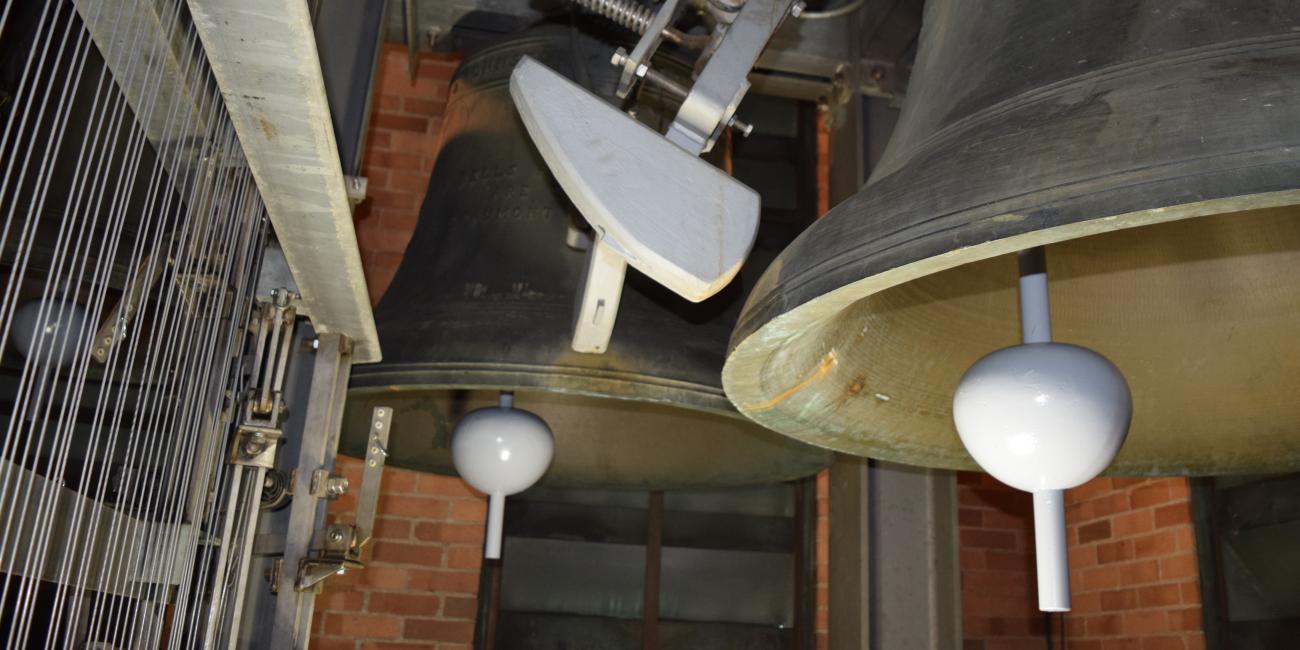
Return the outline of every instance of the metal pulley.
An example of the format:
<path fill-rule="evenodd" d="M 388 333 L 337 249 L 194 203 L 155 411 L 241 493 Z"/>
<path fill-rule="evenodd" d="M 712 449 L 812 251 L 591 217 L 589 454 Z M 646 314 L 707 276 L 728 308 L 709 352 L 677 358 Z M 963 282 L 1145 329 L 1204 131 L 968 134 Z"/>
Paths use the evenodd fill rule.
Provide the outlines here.
<path fill-rule="evenodd" d="M 365 444 L 366 418 L 373 404 L 393 406 L 393 436 L 388 445 L 389 465 L 451 474 L 450 432 L 463 414 L 497 403 L 499 390 L 514 390 L 514 404 L 541 417 L 555 434 L 555 456 L 544 484 L 658 488 L 738 485 L 780 481 L 808 475 L 829 464 L 829 453 L 776 434 L 737 415 L 723 394 L 719 379 L 726 343 L 747 290 L 786 239 L 763 237 L 735 282 L 707 301 L 692 303 L 632 270 L 622 291 L 619 323 L 604 355 L 582 354 L 570 349 L 575 302 L 587 262 L 581 217 L 567 200 L 525 132 L 507 88 L 510 72 L 524 54 L 605 97 L 613 97 L 620 70 L 608 64 L 612 47 L 568 28 L 544 28 L 523 33 L 466 59 L 454 77 L 444 119 L 442 142 L 420 218 L 399 270 L 375 312 L 385 361 L 353 369 L 341 451 L 358 456 Z M 643 88 L 637 110 L 640 119 L 651 124 L 671 121 L 673 105 L 666 93 Z"/>
<path fill-rule="evenodd" d="M 915 69 L 897 129 L 867 185 L 809 229 L 775 261 L 751 294 L 732 339 L 723 379 L 729 398 L 750 418 L 793 437 L 853 454 L 933 467 L 974 469 L 954 429 L 950 404 L 961 376 L 980 356 L 1018 342 L 1016 250 L 1046 245 L 1055 340 L 1092 348 L 1114 362 L 1132 387 L 1131 431 L 1109 472 L 1121 475 L 1206 474 L 1285 471 L 1300 468 L 1300 152 L 1300 4 L 1287 0 L 1255 0 L 1233 4 L 1159 0 L 1123 4 L 1017 0 L 990 4 L 932 0 L 926 8 Z"/>

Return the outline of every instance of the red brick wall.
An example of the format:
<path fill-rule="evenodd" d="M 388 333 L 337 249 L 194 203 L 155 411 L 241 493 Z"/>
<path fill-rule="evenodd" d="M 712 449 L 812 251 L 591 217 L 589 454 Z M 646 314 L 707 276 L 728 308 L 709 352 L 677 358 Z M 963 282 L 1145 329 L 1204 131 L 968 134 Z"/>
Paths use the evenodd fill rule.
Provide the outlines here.
<path fill-rule="evenodd" d="M 1198 650 L 1205 647 L 1201 619 L 1199 583 L 1191 519 L 1189 486 L 1186 479 L 1099 478 L 1067 493 L 1066 505 L 1073 610 L 1064 616 L 1069 648 L 1081 650 Z M 958 478 L 964 637 L 967 650 L 1010 650 L 1043 648 L 1043 620 L 1036 608 L 1031 496 L 1008 488 L 983 473 L 960 473 Z"/>
<path fill-rule="evenodd" d="M 406 46 L 386 45 L 381 55 L 369 129 L 363 161 L 362 175 L 368 179 L 367 198 L 353 214 L 372 302 L 376 304 L 391 281 L 413 232 L 438 150 L 442 120 L 451 77 L 459 62 L 460 56 L 428 53 L 421 55 L 416 79 L 413 83 L 408 76 Z"/>
<path fill-rule="evenodd" d="M 366 568 L 329 579 L 317 602 L 312 648 L 319 650 L 412 650 L 416 648 L 443 650 L 468 650 L 473 638 L 486 509 L 485 500 L 459 479 L 387 467 L 384 472 L 374 537 L 362 553 Z M 330 520 L 351 522 L 355 514 L 355 494 L 346 495 L 330 505 Z M 338 470 L 355 486 L 360 486 L 362 465 L 358 459 L 339 457 Z"/>
<path fill-rule="evenodd" d="M 486 508 L 485 500 L 459 479 L 388 468 L 384 473 L 374 539 L 362 553 L 367 568 L 328 580 L 317 602 L 313 648 L 317 650 L 469 650 L 473 637 Z M 355 210 L 354 219 L 372 300 L 377 303 L 390 282 L 413 231 L 434 162 L 450 78 L 459 57 L 422 54 L 416 81 L 409 80 L 404 46 L 386 46 L 381 58 L 362 172 L 368 179 L 368 198 Z M 330 505 L 330 519 L 350 522 L 355 512 L 355 495 L 346 495 Z M 361 462 L 341 456 L 338 467 L 354 486 L 360 486 Z"/>

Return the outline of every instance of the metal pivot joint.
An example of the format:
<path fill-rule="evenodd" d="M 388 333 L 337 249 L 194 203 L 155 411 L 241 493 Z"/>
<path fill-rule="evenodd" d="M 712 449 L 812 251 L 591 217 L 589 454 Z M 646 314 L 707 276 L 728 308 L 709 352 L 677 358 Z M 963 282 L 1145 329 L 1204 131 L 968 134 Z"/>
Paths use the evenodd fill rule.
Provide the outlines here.
<path fill-rule="evenodd" d="M 511 91 L 529 134 L 570 199 L 588 221 L 594 233 L 573 322 L 572 350 L 585 353 L 605 353 L 609 347 L 628 264 L 685 299 L 698 302 L 714 295 L 734 278 L 751 249 L 757 232 L 759 201 L 756 192 L 724 174 L 720 177 L 698 157 L 713 148 L 723 129 L 734 126 L 747 135 L 752 128 L 735 120 L 735 111 L 749 87 L 747 76 L 772 34 L 790 13 L 794 0 L 747 0 L 729 20 L 719 21 L 712 41 L 717 45 L 703 54 L 706 63 L 690 90 L 652 70 L 649 63 L 675 13 L 679 0 L 668 0 L 660 6 L 631 53 L 616 50 L 610 63 L 621 68 L 616 96 L 626 99 L 638 79 L 644 79 L 683 100 L 666 134 L 657 133 L 616 110 L 593 94 L 526 56 L 512 72 Z M 656 171 L 635 176 L 613 170 L 648 168 Z M 595 146 L 596 140 L 618 146 Z"/>
<path fill-rule="evenodd" d="M 253 370 L 248 389 L 242 397 L 240 422 L 233 441 L 229 459 L 232 464 L 269 469 L 275 468 L 276 454 L 282 434 L 282 421 L 285 411 L 283 396 L 284 379 L 297 313 L 293 305 L 296 295 L 284 288 L 273 291 L 270 301 L 258 301 L 252 327 L 254 331 Z"/>
<path fill-rule="evenodd" d="M 360 551 L 372 536 L 383 469 L 392 417 L 392 407 L 380 406 L 373 409 L 370 427 L 370 433 L 355 523 L 332 523 L 320 533 L 320 550 L 300 561 L 294 587 L 299 591 L 318 591 L 324 580 L 334 575 L 343 575 L 346 571 L 363 568 Z M 348 489 L 347 480 L 340 477 L 330 477 L 328 470 L 318 470 L 313 474 L 311 495 L 315 497 L 333 499 Z"/>

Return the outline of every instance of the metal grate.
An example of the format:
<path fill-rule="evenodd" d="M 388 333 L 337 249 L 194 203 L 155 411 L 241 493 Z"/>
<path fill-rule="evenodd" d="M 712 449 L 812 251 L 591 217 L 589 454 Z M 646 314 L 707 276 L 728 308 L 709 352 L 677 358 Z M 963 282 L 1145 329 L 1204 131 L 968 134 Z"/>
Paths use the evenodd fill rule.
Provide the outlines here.
<path fill-rule="evenodd" d="M 264 208 L 182 0 L 7 0 L 0 15 L 0 251 L 0 427 L 0 637 L 9 648 L 190 648 L 215 646 L 233 611 L 248 567 L 232 549 L 249 536 L 261 482 L 237 479 L 250 470 L 224 462 L 243 394 L 257 363 L 244 361 L 258 344 L 249 330 L 257 271 L 268 234 Z"/>

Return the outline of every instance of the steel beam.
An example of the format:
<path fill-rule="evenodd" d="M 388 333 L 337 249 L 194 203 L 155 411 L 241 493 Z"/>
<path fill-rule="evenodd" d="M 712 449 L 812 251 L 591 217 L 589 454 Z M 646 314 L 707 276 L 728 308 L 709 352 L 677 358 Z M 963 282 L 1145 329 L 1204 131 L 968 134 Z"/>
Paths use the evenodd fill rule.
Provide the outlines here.
<path fill-rule="evenodd" d="M 310 315 L 317 332 L 345 335 L 354 342 L 353 362 L 368 363 L 380 360 L 380 350 L 322 75 L 308 3 L 298 0 L 187 0 L 193 20 L 267 210 L 301 294 L 303 311 Z"/>
<path fill-rule="evenodd" d="M 331 469 L 334 465 L 351 363 L 347 338 L 337 334 L 324 334 L 319 337 L 308 398 L 306 419 L 300 444 L 293 489 L 294 498 L 291 505 L 278 583 L 274 622 L 270 647 L 289 650 L 306 648 L 309 641 L 315 596 L 314 590 L 299 591 L 296 586 L 300 564 L 309 556 L 315 532 L 323 527 L 327 501 L 312 496 L 311 477 L 314 470 L 320 468 Z"/>

